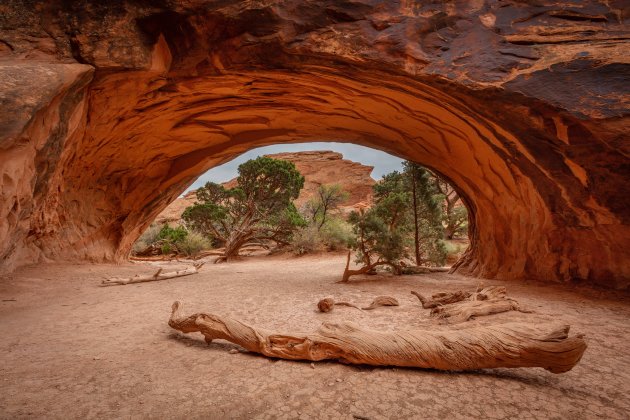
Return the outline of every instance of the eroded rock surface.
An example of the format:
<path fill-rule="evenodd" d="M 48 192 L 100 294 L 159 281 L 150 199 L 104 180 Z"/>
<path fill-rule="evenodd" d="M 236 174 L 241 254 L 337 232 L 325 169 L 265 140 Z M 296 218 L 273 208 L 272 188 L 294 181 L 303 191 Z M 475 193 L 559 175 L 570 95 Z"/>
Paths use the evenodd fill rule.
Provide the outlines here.
<path fill-rule="evenodd" d="M 460 272 L 484 277 L 589 282 L 623 289 L 630 284 L 629 100 L 630 96 L 629 9 L 625 1 L 537 2 L 503 1 L 438 2 L 390 1 L 222 1 L 216 0 L 76 2 L 11 0 L 0 6 L 1 156 L 0 252 L 3 272 L 25 263 L 48 259 L 118 260 L 125 258 L 137 234 L 202 172 L 252 147 L 276 143 L 334 139 L 371 146 L 414 160 L 442 173 L 454 183 L 470 208 L 472 246 L 455 268 Z"/>

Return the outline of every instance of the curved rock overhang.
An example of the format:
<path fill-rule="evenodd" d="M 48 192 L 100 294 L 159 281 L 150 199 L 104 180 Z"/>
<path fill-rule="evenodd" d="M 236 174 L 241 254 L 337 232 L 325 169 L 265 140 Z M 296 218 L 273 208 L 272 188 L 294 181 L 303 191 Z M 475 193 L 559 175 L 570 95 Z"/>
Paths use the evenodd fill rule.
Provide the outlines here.
<path fill-rule="evenodd" d="M 34 260 L 90 259 L 99 261 L 124 259 L 142 229 L 204 171 L 252 148 L 270 144 L 330 140 L 351 142 L 377 148 L 428 166 L 449 178 L 464 198 L 471 214 L 471 247 L 456 266 L 458 272 L 488 278 L 582 281 L 623 289 L 630 285 L 628 98 L 629 65 L 622 52 L 628 47 L 627 11 L 593 2 L 563 10 L 550 3 L 534 7 L 502 2 L 448 2 L 437 5 L 366 1 L 286 2 L 164 2 L 158 6 L 132 1 L 101 5 L 34 2 L 36 14 L 13 2 L 0 39 L 8 46 L 0 65 L 5 78 L 0 156 L 2 179 L 0 250 L 5 271 Z M 31 40 L 39 27 L 41 39 Z"/>

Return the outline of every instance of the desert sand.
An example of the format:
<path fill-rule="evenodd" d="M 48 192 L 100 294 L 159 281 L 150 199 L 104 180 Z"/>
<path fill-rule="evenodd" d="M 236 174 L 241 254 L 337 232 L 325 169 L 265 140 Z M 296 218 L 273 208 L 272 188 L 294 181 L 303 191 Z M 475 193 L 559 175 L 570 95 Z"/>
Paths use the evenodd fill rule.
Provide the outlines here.
<path fill-rule="evenodd" d="M 200 334 L 184 335 L 171 330 L 167 324 L 173 300 L 184 301 L 187 313 L 201 311 L 231 316 L 250 324 L 279 331 L 311 331 L 325 321 L 351 321 L 372 329 L 457 328 L 432 319 L 409 290 L 425 293 L 474 289 L 480 280 L 457 275 L 439 274 L 395 277 L 388 275 L 357 277 L 348 284 L 336 284 L 346 260 L 341 253 L 296 258 L 292 256 L 250 257 L 226 264 L 204 266 L 199 274 L 157 282 L 98 288 L 103 277 L 153 273 L 157 267 L 184 268 L 185 262 L 152 263 L 142 262 L 119 265 L 55 264 L 26 267 L 0 279 L 0 354 L 0 418 L 347 418 L 517 418 L 625 419 L 630 414 L 630 301 L 617 293 L 524 282 L 483 281 L 485 285 L 507 285 L 509 294 L 536 313 L 509 312 L 476 319 L 466 324 L 483 325 L 513 321 L 570 323 L 573 332 L 584 333 L 589 346 L 581 362 L 571 372 L 556 375 L 539 368 L 495 369 L 458 373 L 425 370 L 342 365 L 334 362 L 309 363 L 270 359 L 245 352 L 229 342 L 216 341 L 207 346 Z M 327 314 L 315 312 L 318 299 L 328 296 L 367 305 L 377 295 L 396 296 L 402 305 L 363 312 L 345 306 Z"/>

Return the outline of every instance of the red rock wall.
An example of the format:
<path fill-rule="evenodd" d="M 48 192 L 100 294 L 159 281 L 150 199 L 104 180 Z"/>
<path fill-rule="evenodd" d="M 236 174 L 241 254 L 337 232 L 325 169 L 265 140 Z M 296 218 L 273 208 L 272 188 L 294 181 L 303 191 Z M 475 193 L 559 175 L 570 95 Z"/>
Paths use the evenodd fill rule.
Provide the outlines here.
<path fill-rule="evenodd" d="M 0 249 L 4 271 L 32 261 L 84 258 L 101 261 L 124 258 L 141 229 L 205 170 L 251 148 L 274 143 L 332 140 L 352 142 L 378 148 L 426 165 L 450 178 L 471 210 L 471 249 L 458 264 L 458 272 L 484 277 L 589 282 L 622 289 L 630 285 L 630 245 L 628 108 L 630 65 L 627 53 L 629 10 L 623 1 L 585 1 L 570 5 L 551 2 L 487 1 L 438 3 L 355 1 L 252 2 L 203 0 L 147 2 L 131 1 L 104 2 L 8 1 L 0 18 L 0 90 L 3 94 L 0 127 L 1 194 Z"/>

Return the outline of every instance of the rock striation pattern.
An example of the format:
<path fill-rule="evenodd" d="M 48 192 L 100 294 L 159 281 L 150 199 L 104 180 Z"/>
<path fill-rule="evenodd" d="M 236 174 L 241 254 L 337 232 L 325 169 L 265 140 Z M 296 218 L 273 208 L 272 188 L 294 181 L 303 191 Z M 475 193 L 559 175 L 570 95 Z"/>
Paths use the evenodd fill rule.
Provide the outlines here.
<path fill-rule="evenodd" d="M 253 147 L 277 143 L 334 139 L 375 147 L 429 166 L 451 180 L 471 211 L 471 247 L 455 267 L 458 272 L 482 277 L 584 282 L 623 289 L 630 285 L 630 159 L 629 6 L 623 0 L 586 0 L 577 2 L 492 0 L 430 2 L 358 0 L 250 1 L 208 0 L 117 0 L 105 2 L 46 0 L 7 0 L 0 7 L 0 255 L 3 272 L 29 262 L 66 259 L 117 260 L 125 258 L 138 233 L 201 173 Z"/>

